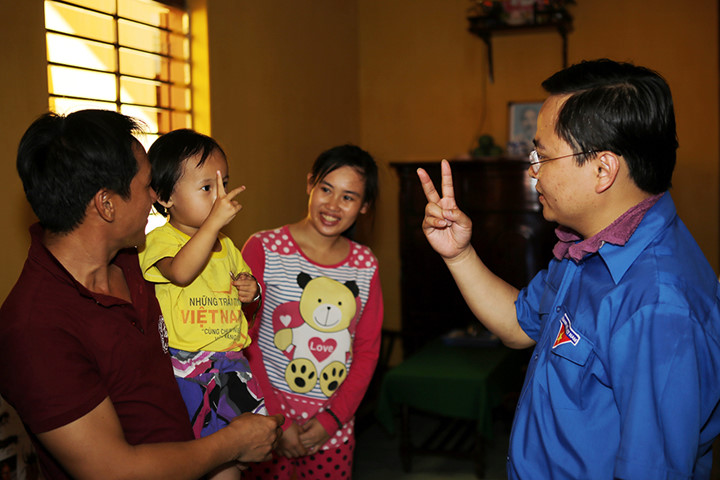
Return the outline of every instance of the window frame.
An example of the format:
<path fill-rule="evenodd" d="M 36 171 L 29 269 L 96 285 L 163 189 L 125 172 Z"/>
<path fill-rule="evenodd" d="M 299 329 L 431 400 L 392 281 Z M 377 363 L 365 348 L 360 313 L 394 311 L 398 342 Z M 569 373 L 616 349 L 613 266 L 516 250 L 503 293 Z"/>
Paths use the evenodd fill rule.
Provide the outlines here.
<path fill-rule="evenodd" d="M 190 13 L 185 0 L 146 0 L 150 3 L 154 3 L 178 10 L 183 16 L 183 31 L 173 30 L 170 25 L 163 26 L 132 18 L 119 14 L 121 0 L 113 0 L 115 6 L 113 14 L 72 0 L 45 0 L 44 4 L 50 3 L 75 8 L 112 19 L 112 23 L 114 42 L 81 34 L 49 28 L 47 16 L 45 22 L 49 105 L 52 107 L 56 101 L 99 102 L 108 105 L 114 105 L 115 110 L 121 112 L 125 109 L 140 109 L 155 112 L 156 125 L 148 124 L 148 135 L 153 137 L 181 127 L 193 128 L 193 82 Z M 115 83 L 114 100 L 99 99 L 95 97 L 63 94 L 55 91 L 51 81 L 53 68 L 61 67 L 84 72 L 93 72 L 113 75 Z M 52 35 L 57 35 L 67 38 L 113 48 L 114 66 L 110 65 L 105 68 L 95 68 L 69 63 L 53 61 L 50 57 L 50 43 Z M 128 73 L 122 66 L 121 57 L 123 51 L 156 57 L 165 64 L 157 68 L 167 69 L 167 78 L 150 78 L 141 75 Z M 120 31 L 123 21 L 129 25 L 153 29 L 163 40 L 156 50 L 122 44 Z M 122 87 L 124 79 L 134 82 L 151 82 L 159 85 L 154 104 L 140 101 L 128 101 Z M 174 39 L 179 39 L 183 46 L 182 56 L 175 55 L 171 47 Z M 179 90 L 184 94 L 184 101 L 176 102 L 173 93 Z M 175 69 L 179 63 L 184 74 L 175 76 Z"/>

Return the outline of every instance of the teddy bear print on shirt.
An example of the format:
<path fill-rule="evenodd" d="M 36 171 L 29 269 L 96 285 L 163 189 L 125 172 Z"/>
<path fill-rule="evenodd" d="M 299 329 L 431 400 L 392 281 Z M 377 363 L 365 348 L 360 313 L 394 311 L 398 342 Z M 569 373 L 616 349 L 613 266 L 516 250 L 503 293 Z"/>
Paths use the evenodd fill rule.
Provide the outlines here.
<path fill-rule="evenodd" d="M 347 376 L 346 362 L 351 354 L 351 337 L 349 327 L 357 311 L 357 298 L 359 291 L 357 284 L 353 281 L 342 283 L 327 277 L 311 278 L 308 274 L 301 272 L 297 277 L 298 285 L 303 289 L 299 303 L 299 311 L 303 322 L 293 322 L 291 315 L 284 315 L 279 312 L 279 325 L 274 336 L 274 345 L 292 359 L 285 370 L 285 378 L 290 389 L 297 393 L 306 393 L 312 390 L 318 382 L 324 395 L 330 397 L 339 387 Z"/>

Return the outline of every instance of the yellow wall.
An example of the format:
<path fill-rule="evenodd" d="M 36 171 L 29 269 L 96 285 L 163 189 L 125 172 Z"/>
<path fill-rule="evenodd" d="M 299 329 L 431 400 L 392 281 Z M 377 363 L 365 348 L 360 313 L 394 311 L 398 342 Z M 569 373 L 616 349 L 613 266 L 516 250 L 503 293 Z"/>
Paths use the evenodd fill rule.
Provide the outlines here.
<path fill-rule="evenodd" d="M 507 102 L 543 100 L 544 94 L 540 82 L 562 67 L 561 38 L 556 32 L 497 36 L 493 41 L 495 80 L 490 84 L 487 74 L 487 60 L 484 42 L 467 32 L 466 0 L 397 0 L 390 2 L 359 0 L 362 143 L 384 163 L 420 159 L 441 159 L 465 152 L 477 133 L 490 133 L 501 143 L 507 138 Z M 680 147 L 672 192 L 680 213 L 714 268 L 718 270 L 718 9 L 716 0 L 699 0 L 688 5 L 668 0 L 580 0 L 570 9 L 575 18 L 575 29 L 569 36 L 568 63 L 601 57 L 632 61 L 656 69 L 666 77 L 674 94 Z M 398 326 L 399 310 L 396 298 L 399 284 L 397 249 L 397 184 L 392 173 L 384 179 L 381 204 L 383 208 L 376 226 L 382 233 L 373 246 L 380 258 L 387 306 L 386 326 Z"/>
<path fill-rule="evenodd" d="M 250 233 L 300 219 L 306 208 L 304 178 L 318 152 L 338 143 L 355 142 L 372 152 L 380 163 L 381 195 L 370 243 L 380 260 L 386 305 L 386 327 L 399 327 L 399 267 L 397 237 L 397 180 L 388 162 L 450 157 L 467 152 L 478 133 L 490 133 L 501 143 L 507 136 L 507 102 L 543 99 L 540 82 L 561 67 L 561 38 L 555 33 L 536 33 L 494 38 L 495 83 L 488 82 L 485 45 L 467 31 L 467 0 L 315 0 L 311 2 L 228 0 L 191 0 L 191 6 L 207 4 L 208 58 L 194 57 L 210 74 L 197 101 L 204 118 L 199 128 L 218 138 L 230 157 L 231 183 L 249 187 L 240 199 L 246 207 L 226 231 L 240 245 Z M 687 5 L 669 0 L 580 0 L 572 9 L 576 27 L 569 37 L 569 62 L 603 56 L 645 64 L 666 76 L 675 96 L 680 148 L 673 192 L 681 214 L 716 270 L 718 260 L 718 14 L 715 0 L 697 0 Z M 16 146 L 22 132 L 47 106 L 42 2 L 0 2 L 0 39 L 5 47 L 0 54 L 3 74 L 0 78 L 1 125 L 0 144 L 5 160 L 0 167 L 5 182 L 0 192 L 0 220 L 5 227 L 0 254 L 0 298 L 4 298 L 17 277 L 27 250 L 27 227 L 32 219 L 13 165 Z"/>
<path fill-rule="evenodd" d="M 3 184 L 0 190 L 0 224 L 3 230 L 0 251 L 0 299 L 4 299 L 17 278 L 27 253 L 29 238 L 27 228 L 34 218 L 24 196 L 22 185 L 16 172 L 15 161 L 18 143 L 24 131 L 36 117 L 47 111 L 48 93 L 46 68 L 43 3 L 38 1 L 22 2 L 10 2 L 2 1 L 0 5 L 0 63 L 2 70 L 0 77 L 0 175 Z"/>
<path fill-rule="evenodd" d="M 299 220 L 306 212 L 305 181 L 313 161 L 321 151 L 340 143 L 359 143 L 358 46 L 357 16 L 354 2 L 314 1 L 310 4 L 302 2 L 258 2 L 226 0 L 212 0 L 208 5 L 211 86 L 210 90 L 212 135 L 220 142 L 229 157 L 231 184 L 244 184 L 248 189 L 240 196 L 244 209 L 226 231 L 240 246 L 255 231 Z"/>

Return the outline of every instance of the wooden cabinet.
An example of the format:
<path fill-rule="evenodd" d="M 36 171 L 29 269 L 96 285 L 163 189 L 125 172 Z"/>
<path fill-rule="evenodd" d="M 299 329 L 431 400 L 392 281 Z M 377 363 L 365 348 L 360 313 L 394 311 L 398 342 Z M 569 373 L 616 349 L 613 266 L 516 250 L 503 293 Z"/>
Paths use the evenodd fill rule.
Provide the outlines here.
<path fill-rule="evenodd" d="M 473 220 L 473 246 L 489 268 L 514 286 L 521 288 L 550 260 L 555 239 L 554 232 L 555 225 L 544 220 L 532 181 L 527 173 L 528 161 L 495 158 L 451 161 L 457 205 Z M 412 353 L 430 340 L 454 329 L 462 329 L 479 323 L 467 306 L 442 259 L 429 245 L 421 229 L 426 200 L 416 173 L 417 168 L 423 167 L 429 174 L 440 191 L 440 162 L 391 163 L 399 177 L 399 215 L 400 235 L 402 336 L 405 356 Z"/>

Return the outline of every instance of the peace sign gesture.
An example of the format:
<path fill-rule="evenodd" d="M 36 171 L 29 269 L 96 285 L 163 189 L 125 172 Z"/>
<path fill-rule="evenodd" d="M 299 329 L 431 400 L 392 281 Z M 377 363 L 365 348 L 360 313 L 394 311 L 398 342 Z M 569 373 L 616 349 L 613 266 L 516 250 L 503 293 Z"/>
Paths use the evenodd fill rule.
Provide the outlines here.
<path fill-rule="evenodd" d="M 206 220 L 215 226 L 218 231 L 232 220 L 243 207 L 234 199 L 237 195 L 245 190 L 245 186 L 240 186 L 226 193 L 223 183 L 223 178 L 221 172 L 217 170 L 216 175 L 216 189 L 217 195 L 212 208 Z"/>
<path fill-rule="evenodd" d="M 426 171 L 420 167 L 417 171 L 423 190 L 428 201 L 422 226 L 423 231 L 431 246 L 442 256 L 447 260 L 457 257 L 461 253 L 469 246 L 472 230 L 472 223 L 469 217 L 456 207 L 451 169 L 448 160 L 441 160 L 441 183 L 442 197 L 440 196 Z"/>

